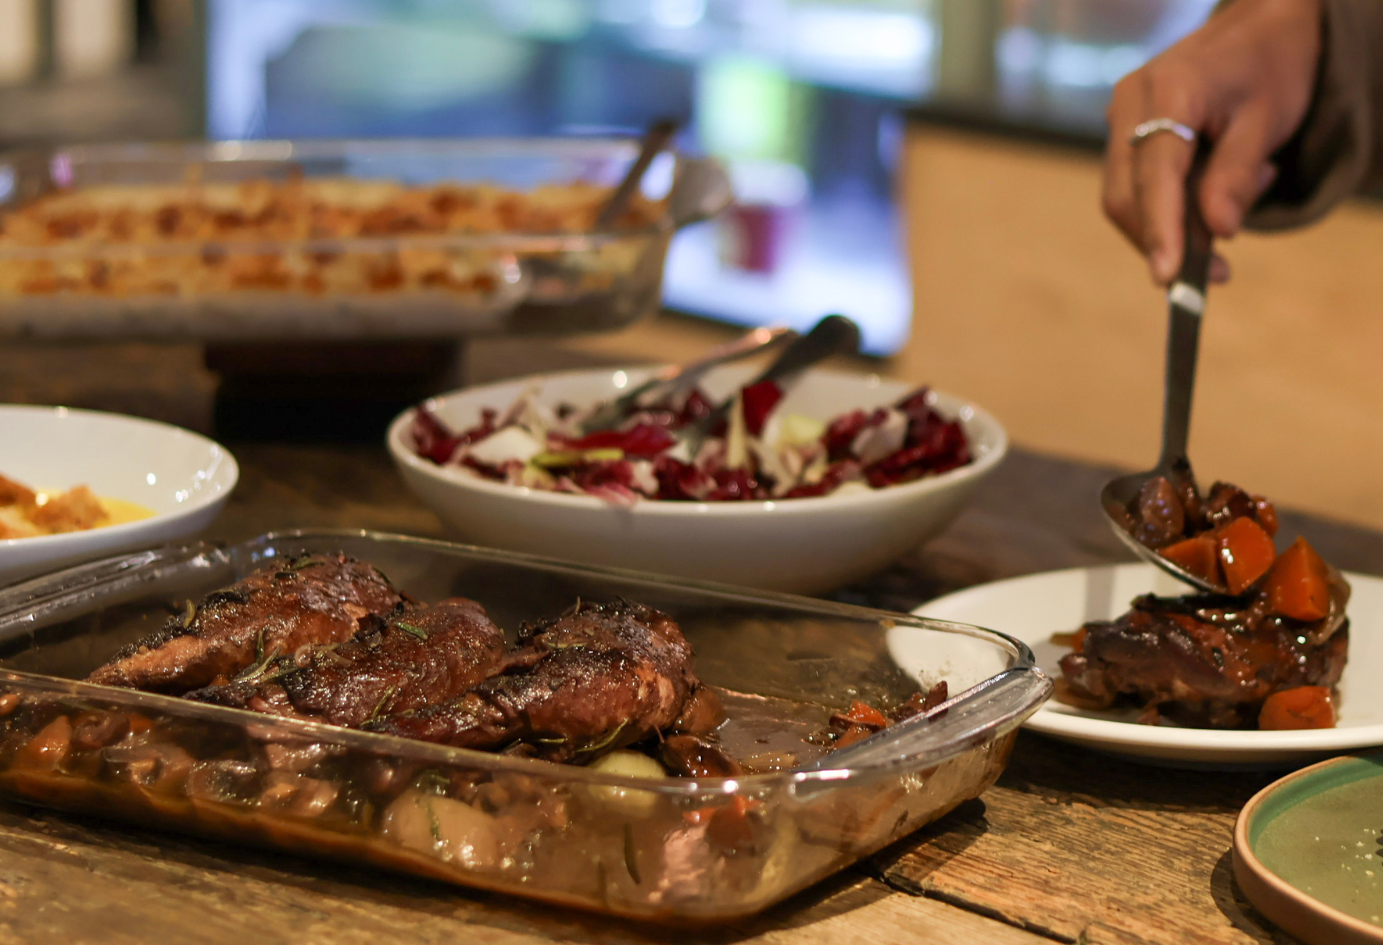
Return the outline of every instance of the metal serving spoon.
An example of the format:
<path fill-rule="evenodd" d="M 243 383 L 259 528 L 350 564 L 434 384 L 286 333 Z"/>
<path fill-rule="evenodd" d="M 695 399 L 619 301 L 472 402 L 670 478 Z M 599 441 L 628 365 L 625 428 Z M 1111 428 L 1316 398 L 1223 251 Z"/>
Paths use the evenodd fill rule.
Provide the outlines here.
<path fill-rule="evenodd" d="M 1115 478 L 1105 485 L 1100 496 L 1102 507 L 1116 535 L 1138 555 L 1183 582 L 1208 592 L 1226 594 L 1226 589 L 1186 571 L 1138 541 L 1123 525 L 1121 512 L 1128 507 L 1149 480 L 1160 475 L 1176 486 L 1194 482 L 1187 447 L 1200 329 L 1205 306 L 1212 237 L 1200 211 L 1198 191 L 1209 149 L 1202 143 L 1195 156 L 1186 180 L 1183 262 L 1177 277 L 1168 290 L 1169 320 L 1166 363 L 1162 450 L 1157 465 L 1151 470 Z"/>
<path fill-rule="evenodd" d="M 861 338 L 860 330 L 854 322 L 838 313 L 824 316 L 808 333 L 793 339 L 765 371 L 744 386 L 749 386 L 766 381 L 773 381 L 785 388 L 809 367 L 832 355 L 854 353 L 858 350 Z M 735 403 L 735 397 L 731 396 L 702 418 L 676 431 L 675 435 L 687 446 L 690 455 L 695 456 L 702 443 L 726 418 Z"/>
<path fill-rule="evenodd" d="M 597 232 L 610 228 L 624 210 L 638 189 L 644 175 L 654 160 L 672 141 L 678 127 L 677 122 L 671 119 L 660 119 L 650 126 L 643 137 L 638 155 L 613 193 L 594 221 L 592 229 Z"/>
<path fill-rule="evenodd" d="M 641 405 L 654 403 L 680 389 L 696 382 L 711 368 L 760 353 L 796 336 L 796 331 L 786 327 L 759 327 L 739 338 L 714 347 L 695 360 L 681 365 L 670 365 L 658 371 L 648 380 L 598 408 L 580 425 L 583 435 L 619 426 L 631 410 Z"/>

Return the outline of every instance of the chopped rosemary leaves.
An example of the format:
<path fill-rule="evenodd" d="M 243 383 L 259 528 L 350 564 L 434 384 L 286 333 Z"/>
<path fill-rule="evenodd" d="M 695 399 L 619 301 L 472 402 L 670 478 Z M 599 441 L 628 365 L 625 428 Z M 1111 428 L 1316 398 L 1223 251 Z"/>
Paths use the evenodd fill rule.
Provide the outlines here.
<path fill-rule="evenodd" d="M 279 654 L 279 648 L 275 647 L 271 652 L 234 678 L 235 683 L 270 681 L 290 671 L 292 667 L 292 661 L 278 672 L 271 674 L 275 661 Z"/>
<path fill-rule="evenodd" d="M 295 571 L 301 570 L 315 563 L 316 560 L 311 553 L 305 553 L 293 559 L 289 562 L 289 571 Z"/>
<path fill-rule="evenodd" d="M 425 769 L 417 774 L 413 780 L 411 785 L 414 789 L 426 794 L 446 794 L 452 786 L 451 780 L 442 772 L 435 769 Z"/>
<path fill-rule="evenodd" d="M 397 690 L 397 685 L 388 687 L 382 696 L 369 717 L 370 720 L 377 718 L 383 709 L 385 704 L 394 694 Z"/>
<path fill-rule="evenodd" d="M 423 641 L 428 640 L 428 634 L 426 630 L 418 625 L 402 621 L 395 621 L 394 626 L 403 631 Z"/>
<path fill-rule="evenodd" d="M 429 819 L 430 830 L 434 841 L 440 844 L 442 839 L 440 824 L 430 798 L 424 801 Z"/>
<path fill-rule="evenodd" d="M 613 746 L 628 723 L 627 720 L 621 722 L 615 729 L 598 739 L 578 749 L 577 754 L 585 755 L 604 751 Z"/>
<path fill-rule="evenodd" d="M 340 655 L 336 650 L 338 644 L 332 643 L 330 644 L 319 644 L 314 648 L 314 652 L 317 656 L 329 659 L 336 664 L 344 666 L 352 666 L 351 661 Z"/>

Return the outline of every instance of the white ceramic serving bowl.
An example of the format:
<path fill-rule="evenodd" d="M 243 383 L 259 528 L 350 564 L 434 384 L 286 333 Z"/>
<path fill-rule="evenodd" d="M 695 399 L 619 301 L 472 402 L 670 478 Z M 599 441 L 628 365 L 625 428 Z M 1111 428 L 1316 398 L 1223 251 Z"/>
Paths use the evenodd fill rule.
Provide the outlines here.
<path fill-rule="evenodd" d="M 116 414 L 59 407 L 0 405 L 0 473 L 38 490 L 57 491 L 85 484 L 97 495 L 136 503 L 155 512 L 151 518 L 85 531 L 0 541 L 0 585 L 101 556 L 152 546 L 191 536 L 208 526 L 222 510 L 238 479 L 238 466 L 229 452 L 212 440 L 175 426 Z"/>
<path fill-rule="evenodd" d="M 975 487 L 1001 460 L 1008 446 L 1005 430 L 990 414 L 959 398 L 937 393 L 934 405 L 945 417 L 960 417 L 971 443 L 974 462 L 951 472 L 884 489 L 788 500 L 744 502 L 666 502 L 642 500 L 631 507 L 617 507 L 593 497 L 529 489 L 485 480 L 462 469 L 441 467 L 414 454 L 408 432 L 415 410 L 404 411 L 389 427 L 386 445 L 409 486 L 461 539 L 475 544 L 563 558 L 568 560 L 799 593 L 820 593 L 875 573 L 945 528 L 956 516 Z M 427 401 L 428 408 L 455 430 L 475 425 L 484 406 L 504 410 L 526 389 L 538 387 L 542 401 L 583 406 L 613 398 L 647 377 L 652 368 L 620 370 L 605 369 L 541 375 L 455 391 Z M 877 377 L 815 370 L 802 377 L 778 409 L 826 421 L 849 410 L 893 403 L 909 392 L 911 386 Z M 715 400 L 728 395 L 754 375 L 754 367 L 726 366 L 708 374 L 701 385 Z"/>

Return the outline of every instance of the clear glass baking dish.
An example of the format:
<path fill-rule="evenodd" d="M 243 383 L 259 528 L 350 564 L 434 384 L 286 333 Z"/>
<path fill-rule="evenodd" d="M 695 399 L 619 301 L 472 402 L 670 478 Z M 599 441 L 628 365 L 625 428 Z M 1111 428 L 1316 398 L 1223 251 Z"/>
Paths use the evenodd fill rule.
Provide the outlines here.
<path fill-rule="evenodd" d="M 983 629 L 827 602 L 589 567 L 441 542 L 355 531 L 273 533 L 227 549 L 201 544 L 110 559 L 13 586 L 0 594 L 0 791 L 29 802 L 311 855 L 378 865 L 471 886 L 647 920 L 714 923 L 759 911 L 945 814 L 992 784 L 1006 763 L 1018 726 L 1050 694 L 1051 686 L 1021 642 Z M 765 705 L 749 730 L 766 746 L 802 719 L 819 719 L 857 699 L 881 705 L 945 678 L 954 696 L 937 710 L 885 729 L 867 740 L 787 769 L 729 779 L 631 779 L 578 767 L 458 749 L 76 681 L 124 643 L 147 634 L 184 605 L 258 567 L 308 551 L 341 550 L 376 564 L 401 588 L 425 600 L 463 594 L 479 600 L 502 627 L 558 612 L 577 600 L 636 599 L 673 614 L 696 649 L 696 672 L 738 705 Z"/>
<path fill-rule="evenodd" d="M 58 339 L 140 338 L 225 340 L 419 338 L 526 332 L 558 333 L 615 329 L 658 310 L 668 241 L 678 228 L 720 212 L 732 199 L 728 176 L 714 160 L 674 154 L 657 175 L 671 182 L 651 223 L 595 232 L 460 231 L 310 238 L 307 223 L 285 222 L 275 240 L 218 238 L 211 217 L 185 235 L 178 228 L 182 216 L 168 216 L 169 238 L 149 234 L 110 238 L 116 227 L 97 204 L 41 221 L 20 235 L 5 236 L 5 218 L 60 190 L 80 199 L 84 188 L 108 185 L 173 186 L 197 201 L 219 186 L 224 213 L 241 213 L 223 186 L 250 181 L 344 180 L 346 186 L 411 185 L 490 185 L 528 195 L 534 207 L 560 217 L 561 204 L 548 189 L 581 182 L 607 188 L 617 183 L 637 153 L 637 142 L 609 139 L 433 139 L 429 140 L 280 141 L 76 146 L 0 154 L 0 335 Z M 83 222 L 97 219 L 105 236 L 87 237 Z M 299 203 L 297 212 L 327 230 L 328 217 L 308 217 Z M 382 219 L 372 233 L 395 226 L 397 217 Z"/>

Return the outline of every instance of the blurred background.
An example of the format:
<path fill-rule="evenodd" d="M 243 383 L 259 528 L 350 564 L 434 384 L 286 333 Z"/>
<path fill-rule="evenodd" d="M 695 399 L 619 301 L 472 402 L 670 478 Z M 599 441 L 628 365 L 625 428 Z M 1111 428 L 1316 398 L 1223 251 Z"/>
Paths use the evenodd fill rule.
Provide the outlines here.
<path fill-rule="evenodd" d="M 783 320 L 808 325 L 824 310 L 844 311 L 862 323 L 870 353 L 895 354 L 910 335 L 913 303 L 895 194 L 906 111 L 929 103 L 960 102 L 967 113 L 1099 140 L 1105 99 L 1114 80 L 1199 23 L 1212 0 L 444 0 L 0 0 L 0 138 L 7 144 L 102 139 L 207 136 L 213 139 L 485 135 L 634 134 L 667 113 L 687 122 L 681 146 L 728 161 L 742 205 L 725 219 L 680 235 L 666 273 L 666 304 L 672 309 L 743 323 Z"/>
<path fill-rule="evenodd" d="M 119 0 L 0 0 L 0 147 L 99 140 L 284 137 L 637 134 L 657 115 L 683 119 L 682 148 L 721 157 L 731 169 L 741 204 L 720 219 L 685 231 L 674 243 L 665 282 L 665 307 L 694 319 L 661 319 L 615 338 L 570 342 L 615 357 L 649 357 L 714 337 L 716 323 L 810 323 L 829 310 L 859 321 L 876 369 L 965 394 L 992 409 L 1025 447 L 1078 458 L 1145 468 L 1157 452 L 1164 306 L 1137 259 L 1099 215 L 1098 198 L 1104 110 L 1114 81 L 1201 23 L 1214 0 Z M 1238 480 L 1289 505 L 1383 525 L 1383 503 L 1371 473 L 1383 460 L 1383 412 L 1376 352 L 1383 349 L 1383 319 L 1376 318 L 1383 222 L 1374 204 L 1361 201 L 1312 230 L 1286 237 L 1242 237 L 1227 250 L 1237 279 L 1215 295 L 1206 328 L 1192 450 L 1205 477 Z"/>

